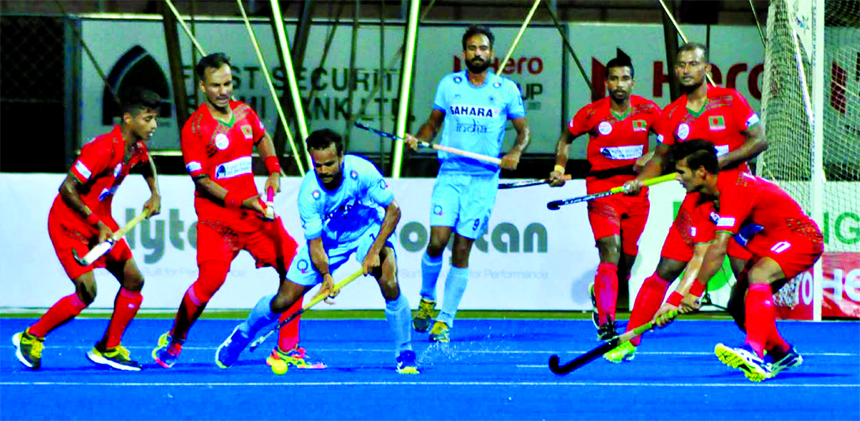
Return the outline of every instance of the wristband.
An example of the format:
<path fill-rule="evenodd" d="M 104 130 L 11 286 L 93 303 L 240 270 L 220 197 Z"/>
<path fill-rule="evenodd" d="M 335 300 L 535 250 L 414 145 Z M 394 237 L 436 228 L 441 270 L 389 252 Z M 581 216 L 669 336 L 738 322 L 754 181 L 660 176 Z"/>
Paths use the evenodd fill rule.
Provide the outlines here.
<path fill-rule="evenodd" d="M 674 291 L 670 296 L 667 301 L 667 303 L 673 306 L 678 307 L 680 304 L 684 296 L 680 293 L 676 291 Z"/>
<path fill-rule="evenodd" d="M 241 208 L 242 200 L 238 198 L 236 193 L 232 192 L 228 192 L 224 199 L 225 207 L 232 209 L 237 209 Z"/>
<path fill-rule="evenodd" d="M 281 167 L 278 160 L 277 156 L 270 156 L 265 158 L 264 162 L 266 167 L 270 174 L 279 174 L 281 171 Z"/>
<path fill-rule="evenodd" d="M 86 222 L 90 225 L 95 227 L 101 221 L 99 217 L 94 212 L 89 214 L 86 218 Z"/>
<path fill-rule="evenodd" d="M 566 168 L 563 166 L 559 165 L 555 165 L 554 167 L 554 171 L 563 174 L 565 174 Z"/>
<path fill-rule="evenodd" d="M 694 281 L 690 289 L 690 293 L 696 297 L 701 297 L 706 287 L 706 285 L 701 283 L 697 281 Z"/>

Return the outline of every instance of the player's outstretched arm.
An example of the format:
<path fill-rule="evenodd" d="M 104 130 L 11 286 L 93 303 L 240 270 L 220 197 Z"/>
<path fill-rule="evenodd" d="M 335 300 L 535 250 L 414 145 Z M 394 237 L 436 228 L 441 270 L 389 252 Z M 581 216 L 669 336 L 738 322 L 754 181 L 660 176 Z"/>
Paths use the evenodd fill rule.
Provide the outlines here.
<path fill-rule="evenodd" d="M 669 157 L 669 147 L 664 145 L 658 144 L 653 155 L 644 166 L 641 171 L 634 180 L 627 181 L 624 185 L 624 193 L 628 195 L 634 195 L 638 194 L 642 186 L 642 181 L 662 175 L 664 162 L 668 161 Z"/>
<path fill-rule="evenodd" d="M 363 274 L 370 274 L 374 268 L 380 266 L 380 254 L 387 240 L 393 233 L 401 218 L 401 211 L 396 200 L 392 200 L 390 204 L 385 209 L 385 215 L 381 225 L 379 233 L 375 239 L 366 256 L 363 263 Z"/>
<path fill-rule="evenodd" d="M 419 128 L 418 132 L 414 135 L 407 133 L 405 134 L 404 139 L 409 147 L 413 150 L 417 152 L 420 142 L 431 142 L 436 136 L 441 129 L 446 114 L 442 110 L 433 109 L 427 121 Z"/>
<path fill-rule="evenodd" d="M 767 149 L 769 145 L 762 128 L 761 124 L 757 124 L 741 132 L 745 138 L 745 142 L 737 149 L 726 154 L 719 158 L 720 168 L 731 168 L 740 165 L 741 163 L 750 161 Z"/>
<path fill-rule="evenodd" d="M 517 137 L 514 144 L 509 152 L 501 159 L 501 168 L 511 170 L 515 170 L 517 167 L 522 154 L 526 149 L 530 143 L 531 138 L 531 134 L 528 122 L 524 116 L 519 118 L 513 119 L 511 121 L 517 132 Z"/>
<path fill-rule="evenodd" d="M 151 156 L 149 156 L 147 162 L 141 165 L 141 174 L 148 184 L 151 194 L 151 196 L 144 205 L 144 210 L 149 210 L 148 219 L 155 215 L 160 214 L 161 206 L 161 198 L 157 178 L 157 170 L 154 161 Z"/>

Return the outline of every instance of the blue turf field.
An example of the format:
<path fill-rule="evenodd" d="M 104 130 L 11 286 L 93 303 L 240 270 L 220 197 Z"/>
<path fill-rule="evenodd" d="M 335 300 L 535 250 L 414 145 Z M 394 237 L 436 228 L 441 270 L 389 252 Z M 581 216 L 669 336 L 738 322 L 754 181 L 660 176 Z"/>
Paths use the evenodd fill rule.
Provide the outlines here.
<path fill-rule="evenodd" d="M 399 375 L 393 370 L 394 358 L 387 323 L 382 320 L 308 320 L 302 323 L 303 346 L 331 367 L 324 370 L 290 370 L 285 376 L 275 376 L 263 362 L 273 340 L 253 353 L 245 352 L 236 366 L 223 371 L 212 363 L 215 349 L 238 321 L 202 320 L 197 323 L 176 367 L 166 371 L 153 363 L 149 354 L 159 335 L 168 329 L 172 321 L 140 319 L 132 323 L 124 339 L 133 356 L 146 364 L 144 371 L 136 373 L 111 371 L 93 365 L 83 356 L 103 332 L 108 320 L 76 320 L 52 333 L 47 339 L 41 372 L 30 372 L 16 361 L 10 337 L 33 320 L 0 319 L 0 419 L 290 419 L 696 419 L 815 419 L 860 420 L 860 322 L 779 322 L 782 333 L 805 357 L 803 366 L 759 384 L 751 383 L 743 375 L 720 364 L 712 352 L 715 343 L 741 344 L 744 338 L 731 321 L 680 321 L 645 338 L 634 362 L 616 366 L 600 359 L 562 378 L 547 370 L 548 356 L 560 352 L 563 363 L 597 345 L 591 321 L 521 320 L 457 320 L 450 346 L 429 345 L 425 333 L 412 336 L 423 374 L 415 376 Z"/>

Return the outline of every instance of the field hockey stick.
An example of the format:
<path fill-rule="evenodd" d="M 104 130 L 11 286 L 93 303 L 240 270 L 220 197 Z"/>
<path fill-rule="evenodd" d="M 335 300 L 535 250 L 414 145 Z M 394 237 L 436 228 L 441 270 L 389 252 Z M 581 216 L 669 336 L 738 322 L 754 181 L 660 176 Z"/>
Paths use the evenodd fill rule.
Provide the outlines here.
<path fill-rule="evenodd" d="M 419 145 L 426 148 L 430 148 L 447 152 L 452 154 L 466 157 L 498 165 L 501 166 L 501 159 L 458 149 L 423 141 L 418 141 Z M 402 137 L 373 128 L 355 121 L 355 126 L 359 128 L 373 133 L 379 136 L 395 140 L 403 140 Z"/>
<path fill-rule="evenodd" d="M 94 247 L 82 258 L 78 256 L 76 250 L 72 250 L 73 257 L 80 266 L 88 266 L 90 265 L 105 254 L 129 231 L 144 219 L 149 216 L 150 212 L 147 208 L 142 213 L 130 221 L 124 226 L 115 232 L 106 240 L 98 244 Z"/>
<path fill-rule="evenodd" d="M 500 189 L 509 189 L 525 187 L 546 184 L 550 183 L 551 179 L 536 179 L 534 180 L 525 180 L 514 182 L 500 183 L 498 187 Z M 567 181 L 571 179 L 571 174 L 565 174 L 563 179 Z"/>
<path fill-rule="evenodd" d="M 253 341 L 249 346 L 250 351 L 254 351 L 259 346 L 266 341 L 266 339 L 309 309 L 320 302 L 324 300 L 327 296 L 335 294 L 347 285 L 363 274 L 363 270 L 361 268 L 335 285 L 331 294 L 320 293 L 302 308 L 294 313 L 285 320 L 280 322 L 272 329 L 263 336 Z"/>
<path fill-rule="evenodd" d="M 560 359 L 558 355 L 552 355 L 549 360 L 549 367 L 552 372 L 558 375 L 565 375 L 598 358 L 622 344 L 628 342 L 632 339 L 641 335 L 648 330 L 652 330 L 655 325 L 653 320 L 645 324 L 612 339 L 578 357 L 567 363 L 560 365 Z M 674 310 L 666 315 L 673 320 L 677 315 L 677 310 Z"/>
<path fill-rule="evenodd" d="M 267 204 L 266 213 L 266 218 L 270 220 L 275 220 L 274 204 L 273 199 L 274 201 L 274 189 L 270 186 L 267 191 L 267 195 L 266 206 Z"/>
<path fill-rule="evenodd" d="M 579 197 L 562 200 L 557 200 L 547 203 L 547 208 L 550 210 L 557 210 L 562 206 L 578 203 L 591 201 L 600 198 L 620 193 L 624 191 L 624 186 L 619 186 L 606 191 Z M 676 174 L 672 173 L 642 181 L 642 187 L 649 186 L 673 180 L 676 178 Z"/>

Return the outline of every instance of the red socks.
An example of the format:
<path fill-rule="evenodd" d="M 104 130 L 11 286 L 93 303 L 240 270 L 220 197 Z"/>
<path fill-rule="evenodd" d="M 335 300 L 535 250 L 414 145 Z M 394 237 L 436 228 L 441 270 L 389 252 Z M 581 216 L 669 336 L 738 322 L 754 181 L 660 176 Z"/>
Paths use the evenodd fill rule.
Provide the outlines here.
<path fill-rule="evenodd" d="M 775 312 L 771 287 L 767 284 L 751 284 L 745 300 L 746 312 L 747 344 L 755 350 L 759 357 L 763 357 L 764 350 L 777 348 L 784 351 L 788 349 L 788 345 L 777 331 L 775 323 Z"/>
<path fill-rule="evenodd" d="M 44 338 L 49 332 L 80 314 L 80 312 L 88 306 L 74 293 L 61 299 L 56 303 L 33 325 L 29 329 L 29 334 L 42 338 Z"/>
<path fill-rule="evenodd" d="M 184 341 L 190 328 L 202 313 L 211 298 L 223 284 L 229 271 L 230 263 L 215 260 L 205 262 L 199 265 L 199 278 L 188 289 L 184 295 L 176 316 L 173 327 L 170 333 L 174 340 Z"/>
<path fill-rule="evenodd" d="M 633 307 L 630 320 L 627 325 L 626 331 L 630 331 L 651 321 L 654 316 L 661 306 L 666 293 L 671 283 L 659 277 L 656 272 L 645 280 L 638 293 Z M 638 346 L 641 340 L 641 335 L 629 341 L 635 346 Z"/>
<path fill-rule="evenodd" d="M 279 331 L 279 349 L 285 352 L 295 348 L 299 341 L 299 324 L 301 316 L 294 318 L 290 323 L 283 326 Z M 300 297 L 288 310 L 282 313 L 279 319 L 280 323 L 302 308 L 303 297 Z"/>
<path fill-rule="evenodd" d="M 606 323 L 610 317 L 615 320 L 618 290 L 617 265 L 610 263 L 600 263 L 595 276 L 595 294 L 597 303 L 599 318 L 599 324 L 602 325 Z"/>
<path fill-rule="evenodd" d="M 105 347 L 107 349 L 114 348 L 120 344 L 122 336 L 128 324 L 135 316 L 139 309 L 143 298 L 140 292 L 136 291 L 130 291 L 124 288 L 120 288 L 115 300 L 114 311 L 107 329 Z"/>

